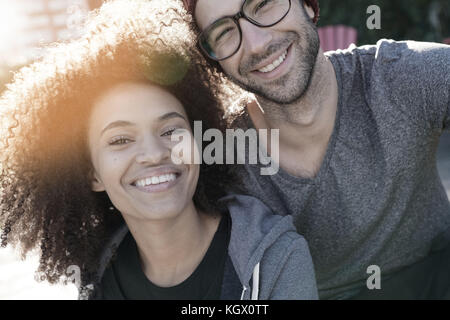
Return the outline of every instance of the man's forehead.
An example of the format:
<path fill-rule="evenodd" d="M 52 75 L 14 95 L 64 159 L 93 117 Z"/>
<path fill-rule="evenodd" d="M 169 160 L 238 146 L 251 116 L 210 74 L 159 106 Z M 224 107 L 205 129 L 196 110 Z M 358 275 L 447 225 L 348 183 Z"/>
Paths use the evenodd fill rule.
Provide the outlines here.
<path fill-rule="evenodd" d="M 198 26 L 202 30 L 217 20 L 225 16 L 234 15 L 239 11 L 242 6 L 243 0 L 198 0 L 195 11 L 195 16 Z"/>

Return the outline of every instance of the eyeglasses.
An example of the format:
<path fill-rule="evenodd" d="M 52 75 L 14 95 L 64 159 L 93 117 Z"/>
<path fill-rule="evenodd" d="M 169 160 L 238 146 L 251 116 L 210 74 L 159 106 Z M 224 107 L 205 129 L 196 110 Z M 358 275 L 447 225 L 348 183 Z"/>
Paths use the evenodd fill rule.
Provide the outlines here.
<path fill-rule="evenodd" d="M 240 12 L 233 16 L 224 17 L 216 21 L 202 32 L 199 37 L 199 45 L 203 52 L 210 58 L 216 61 L 222 61 L 234 55 L 240 48 L 242 41 L 242 31 L 239 24 L 239 19 L 243 18 L 255 25 L 259 27 L 270 27 L 280 22 L 288 13 L 291 7 L 291 0 L 245 0 L 241 8 Z"/>

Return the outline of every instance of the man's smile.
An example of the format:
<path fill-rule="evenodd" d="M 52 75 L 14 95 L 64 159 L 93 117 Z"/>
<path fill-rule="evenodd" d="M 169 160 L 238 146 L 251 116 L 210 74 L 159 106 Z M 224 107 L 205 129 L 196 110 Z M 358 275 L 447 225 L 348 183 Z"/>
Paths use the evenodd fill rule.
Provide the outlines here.
<path fill-rule="evenodd" d="M 291 56 L 292 48 L 292 43 L 287 49 L 274 55 L 269 59 L 258 65 L 251 73 L 253 75 L 257 77 L 261 78 L 265 80 L 273 80 L 280 77 L 286 73 L 290 70 L 290 65 L 292 60 Z"/>

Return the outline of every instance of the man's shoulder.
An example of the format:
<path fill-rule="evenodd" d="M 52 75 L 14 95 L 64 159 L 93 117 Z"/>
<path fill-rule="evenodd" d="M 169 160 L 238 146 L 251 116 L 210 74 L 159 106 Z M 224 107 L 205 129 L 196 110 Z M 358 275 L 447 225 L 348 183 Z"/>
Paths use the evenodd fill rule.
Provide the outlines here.
<path fill-rule="evenodd" d="M 400 111 L 408 122 L 413 122 L 425 127 L 442 128 L 442 119 L 448 104 L 448 89 L 450 85 L 450 46 L 443 44 L 429 42 L 407 41 L 398 41 L 382 39 L 377 44 L 358 47 L 354 46 L 344 50 L 327 53 L 350 94 L 354 94 L 353 87 L 363 88 L 365 100 L 373 110 L 382 110 L 383 114 L 393 115 L 391 111 Z"/>
<path fill-rule="evenodd" d="M 371 64 L 371 67 L 384 68 L 389 69 L 393 67 L 410 66 L 418 66 L 437 67 L 449 64 L 450 54 L 450 46 L 444 44 L 429 42 L 422 42 L 409 40 L 405 41 L 398 41 L 386 39 L 382 39 L 373 45 L 365 45 L 357 47 L 352 44 L 348 49 L 332 51 L 325 53 L 325 55 L 340 62 L 340 64 L 348 65 L 348 60 L 354 60 L 361 61 L 366 64 Z"/>

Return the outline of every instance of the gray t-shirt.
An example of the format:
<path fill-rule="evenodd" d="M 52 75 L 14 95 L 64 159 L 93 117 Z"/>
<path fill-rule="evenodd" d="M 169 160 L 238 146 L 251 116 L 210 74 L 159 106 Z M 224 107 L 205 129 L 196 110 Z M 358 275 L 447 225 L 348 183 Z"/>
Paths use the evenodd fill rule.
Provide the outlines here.
<path fill-rule="evenodd" d="M 436 167 L 436 154 L 440 136 L 444 130 L 450 130 L 450 46 L 410 41 L 400 42 L 381 40 L 374 46 L 365 46 L 327 53 L 336 71 L 339 91 L 339 100 L 335 127 L 322 165 L 315 179 L 297 178 L 281 170 L 274 176 L 261 176 L 259 165 L 238 166 L 244 189 L 239 191 L 254 195 L 263 201 L 277 214 L 292 215 L 298 231 L 308 241 L 315 266 L 320 298 L 346 298 L 356 293 L 365 285 L 368 278 L 367 268 L 372 265 L 381 267 L 381 281 L 400 268 L 414 263 L 427 256 L 433 243 L 450 225 L 450 205 Z"/>

